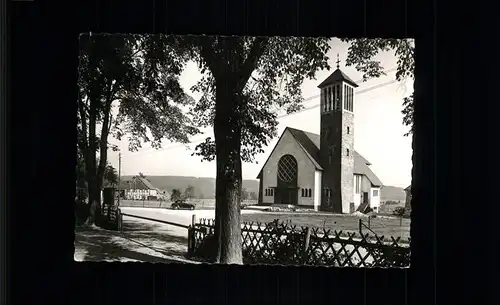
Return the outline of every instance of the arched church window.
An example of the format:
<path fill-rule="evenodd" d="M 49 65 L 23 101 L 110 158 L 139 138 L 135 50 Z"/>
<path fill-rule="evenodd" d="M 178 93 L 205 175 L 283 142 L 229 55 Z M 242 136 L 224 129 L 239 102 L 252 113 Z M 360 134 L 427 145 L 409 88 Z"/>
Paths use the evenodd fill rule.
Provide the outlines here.
<path fill-rule="evenodd" d="M 325 109 L 325 111 L 326 111 L 330 110 L 328 109 L 330 105 L 330 87 L 329 87 L 325 89 L 326 91 Z"/>
<path fill-rule="evenodd" d="M 347 150 L 347 156 L 351 155 L 350 154 L 350 152 L 348 148 Z"/>
<path fill-rule="evenodd" d="M 330 97 L 330 93 L 329 88 L 325 88 L 326 93 L 325 98 L 325 112 L 329 111 L 328 110 L 328 106 Z"/>
<path fill-rule="evenodd" d="M 348 106 L 349 103 L 348 98 L 348 86 L 346 85 L 344 85 L 344 92 L 343 96 L 344 100 L 344 109 L 348 110 L 346 109 L 350 108 Z"/>
<path fill-rule="evenodd" d="M 333 88 L 331 87 L 329 88 L 330 92 L 330 100 L 328 102 L 328 111 L 332 111 L 333 107 L 332 109 L 333 103 Z"/>
<path fill-rule="evenodd" d="M 312 190 L 310 189 L 308 189 L 308 197 L 312 197 Z"/>
<path fill-rule="evenodd" d="M 340 85 L 336 85 L 335 88 L 335 110 L 339 110 L 340 109 L 340 105 L 341 99 L 340 101 L 341 95 L 341 89 Z"/>
<path fill-rule="evenodd" d="M 298 171 L 296 159 L 291 155 L 285 155 L 279 160 L 278 165 L 278 178 L 283 181 L 286 182 L 290 182 L 295 179 L 296 179 Z"/>
<path fill-rule="evenodd" d="M 326 95 L 325 96 L 325 112 L 329 111 L 328 110 L 328 106 L 330 98 L 330 92 L 329 88 L 325 88 Z"/>

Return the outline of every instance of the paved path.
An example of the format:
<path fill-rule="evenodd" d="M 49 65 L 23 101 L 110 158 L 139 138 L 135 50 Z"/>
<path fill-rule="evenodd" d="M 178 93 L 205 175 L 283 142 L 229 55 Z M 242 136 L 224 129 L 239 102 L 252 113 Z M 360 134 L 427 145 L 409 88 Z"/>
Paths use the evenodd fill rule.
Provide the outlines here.
<path fill-rule="evenodd" d="M 109 261 L 130 262 L 175 263 L 199 263 L 186 258 L 187 250 L 187 231 L 181 232 L 174 230 L 169 230 L 169 226 L 159 226 L 155 223 L 142 220 L 138 221 L 131 219 L 124 219 L 124 225 L 125 229 L 122 233 L 115 231 L 105 230 L 97 227 L 91 228 L 76 228 L 75 233 L 75 252 L 74 257 L 75 261 Z"/>

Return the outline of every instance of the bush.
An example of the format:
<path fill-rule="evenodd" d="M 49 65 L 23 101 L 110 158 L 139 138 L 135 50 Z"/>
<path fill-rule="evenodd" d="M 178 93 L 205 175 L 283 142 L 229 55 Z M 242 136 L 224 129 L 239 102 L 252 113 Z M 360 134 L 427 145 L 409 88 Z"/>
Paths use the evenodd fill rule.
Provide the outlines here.
<path fill-rule="evenodd" d="M 216 235 L 211 234 L 207 235 L 206 235 L 201 244 L 196 250 L 194 254 L 194 256 L 198 257 L 206 261 L 211 262 L 215 261 L 215 259 L 217 248 L 217 240 L 215 236 Z"/>
<path fill-rule="evenodd" d="M 399 207 L 397 208 L 393 211 L 393 215 L 400 216 L 401 216 L 401 217 L 405 215 L 405 208 L 403 207 Z"/>

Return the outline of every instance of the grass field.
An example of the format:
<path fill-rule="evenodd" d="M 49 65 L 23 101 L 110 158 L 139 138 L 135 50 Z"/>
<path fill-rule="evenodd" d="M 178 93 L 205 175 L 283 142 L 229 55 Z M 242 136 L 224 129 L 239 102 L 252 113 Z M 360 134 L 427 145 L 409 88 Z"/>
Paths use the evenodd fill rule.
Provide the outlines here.
<path fill-rule="evenodd" d="M 292 225 L 303 226 L 308 226 L 340 231 L 339 230 L 359 232 L 359 217 L 341 215 L 315 214 L 274 213 L 267 213 L 242 214 L 242 221 L 248 221 L 268 223 L 276 219 L 283 221 L 289 221 Z M 391 236 L 395 237 L 400 237 L 406 241 L 410 235 L 410 220 L 406 219 L 379 217 L 370 219 L 370 228 L 378 235 L 387 237 Z M 372 233 L 364 228 L 362 233 Z M 368 219 L 363 219 L 364 223 L 368 225 Z"/>
<path fill-rule="evenodd" d="M 156 208 L 170 208 L 172 201 L 153 201 L 131 200 L 126 200 L 120 199 L 120 206 L 127 207 L 133 207 Z M 197 210 L 204 209 L 215 209 L 215 199 L 194 199 L 187 201 L 195 204 Z M 255 200 L 253 201 L 249 200 L 242 203 L 246 205 L 255 204 L 258 202 Z"/>
<path fill-rule="evenodd" d="M 359 232 L 359 217 L 344 215 L 336 215 L 324 213 L 295 213 L 273 212 L 259 212 L 253 213 L 242 213 L 242 221 L 250 221 L 266 223 L 270 222 L 276 219 L 283 221 L 288 221 L 297 226 L 308 226 L 322 228 L 339 231 L 339 230 L 355 232 Z M 370 219 L 370 228 L 378 235 L 387 237 L 389 236 L 400 237 L 407 240 L 410 235 L 410 219 L 405 219 L 380 217 Z M 120 205 L 123 207 L 137 207 L 169 209 L 172 202 L 121 200 Z M 208 214 L 200 217 L 214 218 L 213 212 L 215 204 L 215 199 L 208 199 L 204 200 L 196 200 L 196 210 L 207 210 Z M 363 218 L 365 224 L 369 225 L 367 218 Z M 371 233 L 365 228 L 362 233 Z M 179 211 L 180 213 L 189 211 Z"/>

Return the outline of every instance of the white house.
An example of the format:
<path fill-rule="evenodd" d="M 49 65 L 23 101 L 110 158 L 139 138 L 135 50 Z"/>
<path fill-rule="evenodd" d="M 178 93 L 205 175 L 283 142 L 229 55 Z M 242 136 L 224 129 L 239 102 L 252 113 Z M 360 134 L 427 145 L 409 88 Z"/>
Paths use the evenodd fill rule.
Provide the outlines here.
<path fill-rule="evenodd" d="M 357 210 L 364 211 L 368 206 L 377 211 L 380 204 L 380 189 L 383 184 L 370 169 L 371 164 L 354 149 L 354 89 L 358 86 L 341 71 L 337 68 L 319 87 L 321 91 L 321 135 L 287 127 L 265 163 L 257 178 L 260 179 L 259 204 L 265 205 L 280 204 L 314 207 L 315 210 L 324 210 L 342 213 L 351 213 Z"/>
<path fill-rule="evenodd" d="M 134 176 L 131 180 L 125 181 L 121 181 L 121 187 L 123 194 L 124 199 L 136 200 L 154 200 L 158 199 L 159 193 L 158 189 L 151 184 L 151 183 L 147 178 L 139 176 Z"/>

